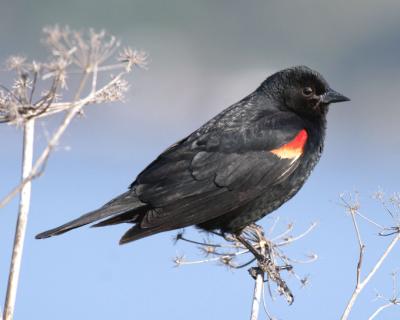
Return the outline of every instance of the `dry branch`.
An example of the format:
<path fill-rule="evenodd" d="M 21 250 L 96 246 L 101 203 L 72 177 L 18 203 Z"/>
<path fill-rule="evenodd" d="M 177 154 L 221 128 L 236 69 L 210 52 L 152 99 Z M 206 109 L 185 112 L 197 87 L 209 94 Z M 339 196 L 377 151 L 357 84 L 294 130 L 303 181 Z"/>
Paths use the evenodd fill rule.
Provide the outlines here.
<path fill-rule="evenodd" d="M 250 265 L 255 262 L 255 266 L 249 269 L 250 274 L 255 281 L 254 285 L 253 298 L 250 318 L 253 320 L 258 319 L 260 306 L 261 301 L 265 303 L 263 299 L 264 284 L 267 280 L 269 290 L 272 284 L 276 286 L 276 292 L 284 297 L 290 305 L 293 301 L 293 295 L 282 276 L 282 271 L 286 271 L 297 278 L 303 287 L 308 281 L 298 276 L 294 271 L 291 263 L 306 263 L 314 261 L 317 257 L 314 253 L 309 259 L 304 261 L 289 258 L 282 250 L 285 246 L 289 245 L 309 234 L 316 224 L 314 222 L 306 231 L 301 234 L 296 236 L 292 236 L 293 224 L 289 224 L 286 230 L 274 237 L 270 236 L 274 241 L 268 239 L 260 226 L 252 225 L 246 228 L 240 236 L 234 235 L 216 233 L 216 235 L 221 236 L 226 240 L 226 243 L 216 243 L 208 240 L 200 241 L 196 241 L 186 238 L 181 232 L 176 236 L 175 240 L 184 241 L 198 246 L 202 253 L 206 255 L 205 259 L 195 260 L 186 260 L 183 256 L 174 258 L 176 266 L 207 263 L 210 262 L 218 262 L 223 265 L 233 269 L 239 269 Z M 271 231 L 276 227 L 275 226 L 269 230 Z"/>
<path fill-rule="evenodd" d="M 253 301 L 251 311 L 250 320 L 257 320 L 259 315 L 259 311 L 262 300 L 262 295 L 264 287 L 264 277 L 265 275 L 260 265 L 259 265 L 256 271 L 255 280 L 254 290 L 253 295 Z M 266 243 L 261 241 L 260 246 L 260 253 L 263 255 L 267 254 L 266 253 L 266 247 L 265 249 Z"/>
<path fill-rule="evenodd" d="M 4 312 L 4 320 L 12 319 L 15 303 L 19 277 L 24 243 L 28 218 L 30 204 L 31 190 L 31 181 L 25 183 L 21 191 L 18 216 L 10 268 L 8 282 Z M 22 166 L 22 179 L 26 179 L 31 171 L 33 155 L 34 135 L 34 130 L 35 120 L 30 118 L 24 125 L 23 155 Z"/>

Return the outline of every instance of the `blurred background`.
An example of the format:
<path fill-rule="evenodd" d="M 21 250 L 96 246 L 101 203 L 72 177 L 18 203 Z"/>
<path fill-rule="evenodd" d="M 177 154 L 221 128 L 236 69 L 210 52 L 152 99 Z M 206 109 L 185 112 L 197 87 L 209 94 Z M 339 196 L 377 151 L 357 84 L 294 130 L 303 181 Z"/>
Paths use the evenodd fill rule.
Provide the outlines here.
<path fill-rule="evenodd" d="M 288 203 L 260 222 L 267 229 L 278 215 L 281 230 L 294 221 L 296 232 L 301 233 L 314 221 L 318 222 L 317 229 L 289 249 L 291 257 L 305 258 L 303 254 L 315 251 L 319 257 L 316 263 L 296 266 L 299 275 L 309 275 L 310 284 L 304 288 L 292 277 L 287 280 L 295 295 L 295 303 L 289 307 L 280 296 L 273 303 L 266 292 L 268 310 L 279 319 L 339 319 L 354 287 L 358 248 L 351 220 L 339 203 L 339 193 L 359 191 L 362 212 L 381 224 L 390 224 L 390 217 L 370 196 L 380 188 L 388 194 L 398 191 L 400 152 L 399 120 L 400 64 L 400 1 L 371 1 L 274 1 L 92 0 L 49 1 L 5 0 L 0 11 L 0 57 L 3 62 L 10 55 L 21 54 L 37 60 L 45 60 L 47 54 L 40 41 L 42 26 L 57 24 L 79 29 L 90 27 L 104 29 L 117 36 L 127 45 L 147 51 L 150 58 L 148 71 L 138 70 L 130 79 L 131 88 L 124 103 L 87 107 L 85 116 L 75 120 L 52 155 L 44 176 L 34 182 L 30 217 L 15 315 L 15 319 L 245 319 L 249 317 L 253 283 L 246 270 L 230 271 L 215 264 L 173 267 L 173 257 L 184 254 L 187 259 L 199 257 L 196 247 L 173 243 L 174 232 L 165 233 L 120 247 L 118 241 L 126 226 L 97 229 L 83 228 L 62 236 L 43 241 L 33 240 L 35 234 L 98 207 L 125 190 L 138 173 L 166 147 L 188 134 L 223 109 L 251 92 L 271 73 L 290 66 L 304 64 L 321 72 L 334 89 L 351 98 L 351 102 L 332 106 L 329 114 L 326 147 L 321 161 L 302 190 Z M 3 124 L 0 128 L 1 145 L 0 196 L 5 195 L 19 181 L 22 137 L 21 129 Z M 352 319 L 365 319 L 384 302 L 374 299 L 377 292 L 390 296 L 392 288 L 390 273 L 400 267 L 400 248 L 396 249 L 361 296 L 352 313 Z M 0 211 L 0 302 L 4 297 L 17 210 L 17 199 Z M 371 267 L 390 239 L 377 236 L 377 230 L 363 223 L 362 230 L 366 245 L 365 272 Z M 59 117 L 37 125 L 37 148 L 46 145 L 46 133 L 57 126 Z M 382 313 L 381 319 L 394 319 L 400 312 L 395 307 Z M 188 236 L 196 236 L 197 230 L 188 229 Z M 1 79 L 7 83 L 7 73 L 2 71 Z"/>

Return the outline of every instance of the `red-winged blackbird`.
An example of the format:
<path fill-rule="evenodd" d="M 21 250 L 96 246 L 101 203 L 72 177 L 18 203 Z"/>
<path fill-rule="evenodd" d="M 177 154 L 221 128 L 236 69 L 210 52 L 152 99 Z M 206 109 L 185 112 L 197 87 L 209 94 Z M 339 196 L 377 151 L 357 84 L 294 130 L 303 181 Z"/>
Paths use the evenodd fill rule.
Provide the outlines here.
<path fill-rule="evenodd" d="M 209 231 L 217 230 L 238 235 L 243 228 L 253 223 L 279 207 L 297 193 L 320 158 L 323 147 L 326 125 L 326 117 L 330 103 L 350 100 L 333 90 L 319 73 L 304 66 L 299 66 L 280 71 L 267 78 L 256 91 L 223 111 L 190 135 L 171 146 L 141 172 L 126 192 L 112 200 L 99 209 L 91 212 L 61 226 L 37 235 L 39 239 L 61 234 L 75 228 L 100 220 L 95 226 L 104 226 L 122 223 L 134 224 L 121 238 L 120 243 L 125 243 L 161 232 L 194 225 Z"/>

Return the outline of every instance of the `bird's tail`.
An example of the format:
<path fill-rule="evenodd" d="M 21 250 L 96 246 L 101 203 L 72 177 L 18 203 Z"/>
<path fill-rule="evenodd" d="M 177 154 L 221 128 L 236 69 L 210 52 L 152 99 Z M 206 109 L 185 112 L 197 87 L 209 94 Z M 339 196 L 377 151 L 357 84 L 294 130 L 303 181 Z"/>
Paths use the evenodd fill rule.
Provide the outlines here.
<path fill-rule="evenodd" d="M 97 224 L 94 226 L 100 226 L 125 222 L 135 222 L 135 220 L 142 211 L 142 209 L 146 210 L 146 204 L 142 203 L 131 190 L 112 200 L 102 207 L 101 208 L 83 215 L 76 219 L 66 223 L 58 227 L 41 233 L 35 236 L 36 239 L 42 239 L 62 234 L 71 230 L 91 223 L 112 216 L 104 221 Z"/>

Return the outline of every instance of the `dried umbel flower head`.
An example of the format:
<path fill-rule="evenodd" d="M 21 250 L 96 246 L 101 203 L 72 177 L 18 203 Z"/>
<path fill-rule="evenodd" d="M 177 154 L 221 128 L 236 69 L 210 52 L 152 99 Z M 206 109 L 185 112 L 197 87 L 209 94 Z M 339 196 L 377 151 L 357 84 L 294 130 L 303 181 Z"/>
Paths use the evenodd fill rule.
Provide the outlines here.
<path fill-rule="evenodd" d="M 83 69 L 90 69 L 105 63 L 115 52 L 120 47 L 120 42 L 114 36 L 110 35 L 103 30 L 99 32 L 97 32 L 91 29 L 87 32 L 79 32 L 70 30 L 68 26 L 61 28 L 58 25 L 50 27 L 45 27 L 43 30 L 45 37 L 43 41 L 49 48 L 54 56 L 71 62 Z"/>
<path fill-rule="evenodd" d="M 91 29 L 86 32 L 80 32 L 72 30 L 67 26 L 62 28 L 57 26 L 43 28 L 44 37 L 43 41 L 50 51 L 50 59 L 46 62 L 28 61 L 24 56 L 13 56 L 8 59 L 6 65 L 8 70 L 15 70 L 16 76 L 13 85 L 9 88 L 3 85 L 0 95 L 0 122 L 21 123 L 26 119 L 52 114 L 78 106 L 82 107 L 90 103 L 100 103 L 122 101 L 125 93 L 129 87 L 124 77 L 127 73 L 131 72 L 134 66 L 143 67 L 147 65 L 147 55 L 142 51 L 133 50 L 127 47 L 117 54 L 121 43 L 113 36 L 104 31 L 97 32 Z M 69 88 L 77 88 L 77 93 L 61 94 Z M 64 97 L 73 97 L 71 101 L 60 100 Z M 81 78 L 82 83 L 76 85 L 71 81 L 76 81 Z M 39 87 L 41 94 L 35 91 Z M 100 81 L 103 85 L 99 86 Z"/>
<path fill-rule="evenodd" d="M 25 57 L 16 55 L 17 56 L 10 56 L 6 61 L 6 68 L 9 70 L 18 70 L 22 69 L 23 66 L 26 61 L 26 59 Z"/>
<path fill-rule="evenodd" d="M 122 79 L 118 79 L 118 80 L 114 82 L 109 86 L 100 91 L 96 94 L 91 102 L 94 103 L 101 103 L 117 101 L 123 101 L 124 99 L 124 94 L 128 91 L 129 87 L 128 83 L 126 80 Z"/>
<path fill-rule="evenodd" d="M 127 47 L 120 52 L 118 60 L 123 63 L 126 63 L 126 67 L 129 72 L 131 70 L 133 66 L 138 66 L 142 68 L 146 68 L 147 66 L 147 61 L 148 57 L 146 53 L 143 51 L 132 50 L 131 48 Z"/>

